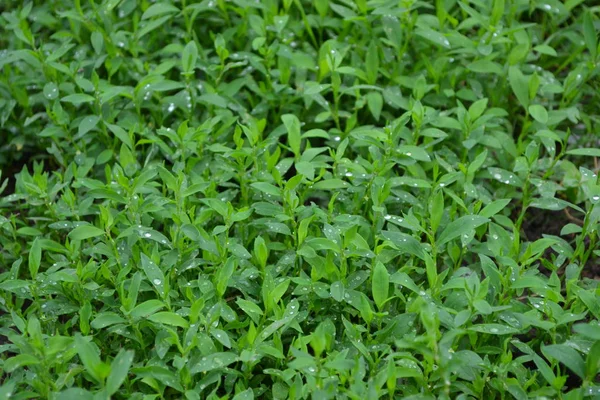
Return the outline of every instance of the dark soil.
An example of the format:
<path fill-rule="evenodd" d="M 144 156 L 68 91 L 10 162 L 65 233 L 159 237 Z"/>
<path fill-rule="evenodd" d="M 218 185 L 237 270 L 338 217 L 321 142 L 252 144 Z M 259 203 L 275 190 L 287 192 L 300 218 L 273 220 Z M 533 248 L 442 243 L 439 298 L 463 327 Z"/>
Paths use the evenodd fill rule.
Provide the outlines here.
<path fill-rule="evenodd" d="M 545 235 L 549 235 L 560 236 L 560 233 L 563 227 L 569 223 L 572 222 L 564 211 L 554 211 L 535 208 L 529 208 L 527 211 L 527 215 L 523 222 L 523 231 L 526 236 L 527 240 L 532 242 L 541 238 Z"/>

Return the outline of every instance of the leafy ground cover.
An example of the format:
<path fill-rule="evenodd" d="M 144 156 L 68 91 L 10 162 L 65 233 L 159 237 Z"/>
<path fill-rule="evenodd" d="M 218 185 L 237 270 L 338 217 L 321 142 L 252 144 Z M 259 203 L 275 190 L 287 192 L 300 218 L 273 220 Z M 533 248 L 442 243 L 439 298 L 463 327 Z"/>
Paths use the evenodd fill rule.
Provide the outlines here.
<path fill-rule="evenodd" d="M 600 190 L 598 175 L 600 151 L 599 8 L 593 1 L 523 0 L 325 0 L 83 1 L 51 0 L 26 3 L 3 0 L 0 9 L 0 399 L 376 399 L 380 398 L 445 399 L 598 398 L 600 350 L 599 246 Z"/>

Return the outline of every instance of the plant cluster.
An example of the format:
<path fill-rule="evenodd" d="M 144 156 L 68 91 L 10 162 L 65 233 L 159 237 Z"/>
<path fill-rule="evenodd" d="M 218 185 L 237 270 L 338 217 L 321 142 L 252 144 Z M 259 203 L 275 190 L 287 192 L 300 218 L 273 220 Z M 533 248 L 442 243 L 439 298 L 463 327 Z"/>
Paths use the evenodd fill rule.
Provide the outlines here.
<path fill-rule="evenodd" d="M 203 0 L 1 1 L 0 12 L 0 399 L 339 399 L 578 399 L 600 397 L 600 312 L 599 265 L 600 49 L 598 41 L 600 6 L 585 0 Z"/>

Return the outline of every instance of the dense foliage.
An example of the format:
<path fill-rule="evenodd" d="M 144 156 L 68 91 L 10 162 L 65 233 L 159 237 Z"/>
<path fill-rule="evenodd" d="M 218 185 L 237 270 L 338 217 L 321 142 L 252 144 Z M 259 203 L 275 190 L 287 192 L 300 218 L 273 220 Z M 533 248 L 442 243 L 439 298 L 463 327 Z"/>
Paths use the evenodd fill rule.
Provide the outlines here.
<path fill-rule="evenodd" d="M 582 0 L 255 0 L 175 0 L 33 1 L 2 0 L 0 11 L 0 399 L 375 399 L 380 398 L 503 399 L 599 397 L 600 354 L 599 226 L 600 89 L 599 6 Z"/>

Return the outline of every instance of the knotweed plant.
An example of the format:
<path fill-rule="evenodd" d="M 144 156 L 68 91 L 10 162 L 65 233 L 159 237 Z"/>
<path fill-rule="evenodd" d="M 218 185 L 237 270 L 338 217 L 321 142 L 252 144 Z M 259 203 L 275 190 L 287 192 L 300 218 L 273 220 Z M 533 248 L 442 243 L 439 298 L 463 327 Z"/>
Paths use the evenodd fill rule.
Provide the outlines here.
<path fill-rule="evenodd" d="M 593 0 L 103 0 L 0 1 L 0 399 L 189 399 L 341 399 L 600 399 L 600 299 L 599 278 L 600 164 L 600 6 Z"/>

